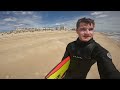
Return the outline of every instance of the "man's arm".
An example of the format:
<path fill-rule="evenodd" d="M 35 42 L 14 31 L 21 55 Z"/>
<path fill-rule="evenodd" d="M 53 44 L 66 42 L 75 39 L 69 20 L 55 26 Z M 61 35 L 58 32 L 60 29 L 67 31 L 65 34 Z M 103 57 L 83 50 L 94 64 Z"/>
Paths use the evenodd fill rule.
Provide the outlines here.
<path fill-rule="evenodd" d="M 64 55 L 62 59 L 63 60 L 69 56 L 70 56 L 68 48 L 68 45 L 67 45 Z"/>
<path fill-rule="evenodd" d="M 120 79 L 120 73 L 115 66 L 112 61 L 112 58 L 109 52 L 110 51 L 108 51 L 102 47 L 100 46 L 98 47 L 93 51 L 97 53 L 96 54 L 95 58 L 97 61 L 98 70 L 100 75 L 100 78 L 103 79 Z"/>

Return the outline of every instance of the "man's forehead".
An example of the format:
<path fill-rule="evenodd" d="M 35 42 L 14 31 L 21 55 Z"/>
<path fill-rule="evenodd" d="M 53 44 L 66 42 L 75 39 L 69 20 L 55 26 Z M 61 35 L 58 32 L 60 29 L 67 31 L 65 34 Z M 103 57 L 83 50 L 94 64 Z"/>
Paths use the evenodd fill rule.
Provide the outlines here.
<path fill-rule="evenodd" d="M 81 26 L 84 27 L 82 26 L 87 27 L 93 27 L 93 24 L 91 23 L 80 23 L 80 28 Z"/>

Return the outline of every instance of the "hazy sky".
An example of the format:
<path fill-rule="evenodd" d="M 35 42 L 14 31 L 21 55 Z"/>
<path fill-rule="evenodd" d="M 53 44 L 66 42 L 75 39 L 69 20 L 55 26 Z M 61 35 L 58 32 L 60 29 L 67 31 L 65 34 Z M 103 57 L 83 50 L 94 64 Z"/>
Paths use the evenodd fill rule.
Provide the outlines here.
<path fill-rule="evenodd" d="M 58 25 L 63 25 L 68 28 L 74 28 L 78 19 L 82 17 L 89 17 L 95 20 L 96 24 L 95 30 L 98 31 L 120 31 L 119 29 L 120 27 L 120 11 L 0 11 L 0 31 L 14 30 L 17 27 L 34 27 L 38 28 L 43 27 L 52 27 Z"/>

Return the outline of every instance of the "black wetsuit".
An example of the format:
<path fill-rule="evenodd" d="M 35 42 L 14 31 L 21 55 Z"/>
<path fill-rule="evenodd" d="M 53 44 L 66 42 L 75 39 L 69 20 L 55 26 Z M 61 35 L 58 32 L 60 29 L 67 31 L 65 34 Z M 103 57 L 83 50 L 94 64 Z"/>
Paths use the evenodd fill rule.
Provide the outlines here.
<path fill-rule="evenodd" d="M 110 53 L 96 42 L 95 42 L 93 38 L 87 42 L 82 42 L 78 37 L 77 40 L 72 42 L 67 45 L 65 53 L 62 59 L 62 60 L 66 58 L 68 56 L 70 56 L 70 64 L 68 70 L 67 70 L 65 75 L 63 79 L 85 79 L 92 65 L 96 62 L 97 62 L 98 69 L 100 77 L 100 79 L 120 79 L 120 73 L 116 68 L 112 61 L 112 58 L 110 57 Z"/>

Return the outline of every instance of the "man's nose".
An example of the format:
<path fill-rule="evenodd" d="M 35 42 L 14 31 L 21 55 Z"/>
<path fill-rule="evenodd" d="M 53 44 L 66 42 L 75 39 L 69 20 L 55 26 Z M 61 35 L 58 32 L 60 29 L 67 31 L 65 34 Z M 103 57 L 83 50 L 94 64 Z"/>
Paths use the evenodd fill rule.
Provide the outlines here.
<path fill-rule="evenodd" d="M 89 29 L 86 29 L 85 32 L 87 34 L 89 34 Z"/>

